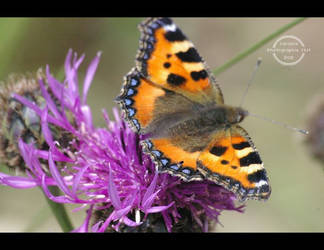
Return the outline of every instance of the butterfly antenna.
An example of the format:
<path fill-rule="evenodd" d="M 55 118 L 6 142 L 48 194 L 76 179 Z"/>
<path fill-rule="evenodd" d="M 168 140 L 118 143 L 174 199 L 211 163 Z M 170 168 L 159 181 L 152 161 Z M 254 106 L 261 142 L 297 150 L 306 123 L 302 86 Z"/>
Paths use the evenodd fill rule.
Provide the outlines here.
<path fill-rule="evenodd" d="M 286 128 L 294 131 L 299 132 L 306 135 L 310 132 L 304 129 L 299 129 L 291 126 L 285 123 L 281 122 L 265 117 L 255 114 L 248 112 L 249 115 L 263 120 L 271 122 L 271 123 L 279 125 Z"/>
<path fill-rule="evenodd" d="M 243 104 L 248 91 L 250 86 L 253 81 L 257 71 L 262 61 L 262 58 L 258 58 L 257 61 L 257 62 L 254 69 L 251 77 L 248 83 L 244 93 L 242 97 L 241 102 L 239 107 L 242 107 Z"/>

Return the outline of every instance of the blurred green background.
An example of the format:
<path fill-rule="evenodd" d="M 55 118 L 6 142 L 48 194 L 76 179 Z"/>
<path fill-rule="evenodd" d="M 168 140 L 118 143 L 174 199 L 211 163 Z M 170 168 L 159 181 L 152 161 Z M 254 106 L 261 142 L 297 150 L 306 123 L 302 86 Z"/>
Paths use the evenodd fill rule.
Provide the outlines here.
<path fill-rule="evenodd" d="M 85 53 L 87 58 L 81 68 L 80 81 L 87 66 L 99 50 L 103 52 L 96 76 L 90 90 L 88 100 L 91 106 L 95 123 L 99 126 L 105 125 L 100 110 L 105 107 L 109 112 L 114 105 L 113 99 L 120 91 L 123 77 L 134 65 L 134 59 L 138 48 L 139 32 L 136 25 L 143 19 L 137 18 L 0 18 L 0 80 L 5 80 L 8 74 L 13 72 L 20 73 L 36 71 L 39 67 L 48 64 L 54 75 L 61 71 L 69 47 L 80 54 Z M 322 166 L 311 157 L 303 141 L 306 136 L 249 116 L 241 125 L 248 131 L 260 153 L 271 181 L 272 194 L 268 202 L 248 201 L 245 213 L 225 212 L 219 217 L 221 223 L 216 230 L 223 232 L 315 232 L 324 231 L 324 172 Z M 222 88 L 226 104 L 238 105 L 258 57 L 262 57 L 263 62 L 248 93 L 244 106 L 249 111 L 299 127 L 304 128 L 308 105 L 316 93 L 324 93 L 323 75 L 324 41 L 324 19 L 312 18 L 301 23 L 283 34 L 298 36 L 310 50 L 298 65 L 288 67 L 279 64 L 266 49 L 272 47 L 275 39 L 217 77 Z M 176 22 L 193 42 L 211 69 L 215 69 L 239 53 L 294 19 L 290 18 L 174 18 Z M 43 231 L 48 232 L 61 231 L 48 208 L 42 193 L 38 189 L 28 190 L 18 190 L 0 186 L 0 232 Z M 75 226 L 79 226 L 84 218 L 84 212 L 70 213 Z"/>

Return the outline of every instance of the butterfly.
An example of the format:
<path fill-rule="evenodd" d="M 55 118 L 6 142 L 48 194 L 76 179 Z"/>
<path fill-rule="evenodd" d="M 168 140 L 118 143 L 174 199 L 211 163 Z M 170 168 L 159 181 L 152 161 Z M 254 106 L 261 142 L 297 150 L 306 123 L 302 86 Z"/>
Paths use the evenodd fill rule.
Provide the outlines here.
<path fill-rule="evenodd" d="M 239 124 L 248 115 L 247 111 L 240 107 L 235 107 L 224 104 L 224 98 L 220 88 L 209 68 L 192 43 L 174 22 L 169 18 L 148 18 L 139 25 L 141 34 L 139 48 L 136 56 L 135 67 L 125 76 L 120 95 L 116 99 L 124 113 L 124 117 L 134 131 L 144 136 L 145 139 L 141 142 L 144 152 L 150 155 L 160 172 L 165 172 L 181 178 L 186 181 L 196 181 L 208 179 L 236 194 L 240 201 L 250 199 L 265 200 L 269 198 L 271 190 L 265 168 L 257 150 L 248 134 Z"/>

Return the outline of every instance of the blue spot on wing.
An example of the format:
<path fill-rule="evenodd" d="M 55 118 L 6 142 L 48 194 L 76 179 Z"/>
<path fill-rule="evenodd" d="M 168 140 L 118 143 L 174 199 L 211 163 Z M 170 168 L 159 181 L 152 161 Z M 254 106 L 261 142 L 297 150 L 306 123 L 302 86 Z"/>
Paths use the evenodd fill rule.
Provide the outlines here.
<path fill-rule="evenodd" d="M 150 140 L 146 140 L 145 142 L 146 142 L 148 148 L 150 149 L 154 146 L 153 145 Z"/>
<path fill-rule="evenodd" d="M 132 121 L 138 130 L 140 130 L 140 126 L 137 120 L 135 119 L 132 120 Z"/>
<path fill-rule="evenodd" d="M 152 36 L 148 38 L 148 42 L 149 41 L 153 43 L 155 42 L 155 40 L 154 36 Z"/>
<path fill-rule="evenodd" d="M 146 52 L 143 57 L 144 60 L 146 60 L 150 57 L 149 56 Z"/>
<path fill-rule="evenodd" d="M 134 102 L 130 99 L 125 99 L 124 101 L 126 106 L 128 106 L 132 104 Z"/>
<path fill-rule="evenodd" d="M 130 80 L 130 85 L 132 86 L 136 86 L 140 83 L 139 82 L 137 79 L 133 78 Z"/>
<path fill-rule="evenodd" d="M 145 30 L 147 34 L 152 35 L 153 35 L 153 30 L 150 28 L 148 28 Z M 153 28 L 154 28 L 154 27 L 153 26 Z"/>
<path fill-rule="evenodd" d="M 131 96 L 136 92 L 134 90 L 130 88 L 127 93 L 127 96 Z"/>
<path fill-rule="evenodd" d="M 163 165 L 166 166 L 169 162 L 169 160 L 164 158 L 160 160 Z"/>
<path fill-rule="evenodd" d="M 135 112 L 136 111 L 132 108 L 128 108 L 128 113 L 130 117 L 134 116 Z"/>
<path fill-rule="evenodd" d="M 188 175 L 192 174 L 190 173 L 192 172 L 188 169 L 182 169 L 182 172 Z"/>
<path fill-rule="evenodd" d="M 159 25 L 161 24 L 154 22 L 150 25 L 153 29 L 156 29 L 161 26 Z"/>
<path fill-rule="evenodd" d="M 155 150 L 151 151 L 151 152 L 158 157 L 161 157 L 161 152 L 156 150 Z"/>
<path fill-rule="evenodd" d="M 170 168 L 177 171 L 177 169 L 178 171 L 180 167 L 178 165 L 174 164 L 172 165 L 170 165 L 169 168 Z"/>
<path fill-rule="evenodd" d="M 152 49 L 153 47 L 154 46 L 150 43 L 147 43 L 147 47 L 148 49 Z"/>

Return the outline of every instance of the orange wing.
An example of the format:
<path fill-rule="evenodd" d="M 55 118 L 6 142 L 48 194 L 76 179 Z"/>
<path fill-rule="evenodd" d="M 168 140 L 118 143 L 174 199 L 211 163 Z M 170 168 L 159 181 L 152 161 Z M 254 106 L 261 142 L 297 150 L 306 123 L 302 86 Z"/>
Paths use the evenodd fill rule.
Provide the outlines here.
<path fill-rule="evenodd" d="M 263 166 L 263 163 L 253 143 L 244 129 L 239 126 L 234 126 L 223 132 L 217 132 L 214 139 L 202 153 L 198 156 L 198 170 L 203 173 L 203 175 L 221 185 L 227 189 L 237 194 L 241 200 L 250 199 L 268 199 L 270 195 L 271 191 L 266 172 Z"/>
<path fill-rule="evenodd" d="M 149 18 L 140 25 L 141 34 L 140 47 L 137 57 L 136 65 L 142 75 L 153 83 L 164 88 L 177 92 L 195 101 L 203 104 L 210 103 L 224 103 L 222 93 L 213 76 L 202 58 L 198 53 L 191 41 L 189 41 L 179 28 L 175 25 L 171 19 L 167 18 Z"/>
<path fill-rule="evenodd" d="M 124 83 L 120 94 L 116 99 L 124 112 L 126 121 L 130 124 L 134 131 L 142 134 L 146 134 L 150 133 L 155 135 L 166 129 L 177 121 L 184 119 L 192 114 L 196 104 L 184 97 L 172 91 L 167 90 L 153 84 L 149 81 L 141 76 L 137 69 L 133 68 L 125 77 Z"/>
<path fill-rule="evenodd" d="M 157 166 L 159 171 L 163 172 L 167 172 L 175 176 L 181 177 L 184 181 L 201 180 L 204 178 L 201 174 L 197 169 L 197 159 L 200 153 L 199 151 L 193 152 L 188 152 L 179 147 L 175 146 L 170 138 L 160 138 L 156 139 L 153 139 L 142 141 L 144 152 L 149 154 Z"/>
<path fill-rule="evenodd" d="M 140 132 L 144 128 L 151 122 L 153 118 L 154 104 L 156 98 L 165 94 L 165 91 L 160 88 L 151 85 L 148 81 L 141 77 L 134 67 L 130 73 L 126 75 L 122 90 L 120 95 L 115 99 L 121 106 L 121 108 L 124 112 L 125 118 L 131 126 L 135 132 Z"/>

